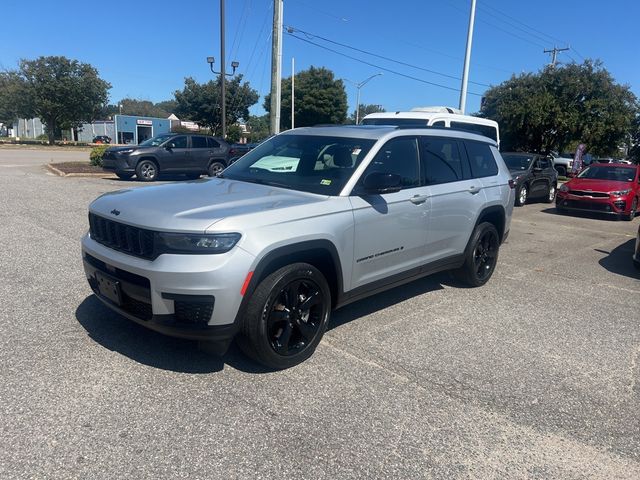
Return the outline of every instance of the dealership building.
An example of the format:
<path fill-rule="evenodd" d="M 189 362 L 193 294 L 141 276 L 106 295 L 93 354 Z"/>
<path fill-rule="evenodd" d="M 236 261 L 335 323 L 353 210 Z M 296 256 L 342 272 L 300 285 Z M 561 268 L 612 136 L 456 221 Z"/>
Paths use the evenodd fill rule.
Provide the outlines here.
<path fill-rule="evenodd" d="M 125 115 L 115 115 L 112 120 L 104 120 L 85 123 L 73 131 L 63 132 L 63 136 L 72 141 L 89 143 L 97 136 L 107 136 L 112 139 L 112 143 L 125 144 L 138 144 L 156 135 L 170 132 L 172 119 Z M 9 134 L 16 137 L 34 139 L 45 133 L 44 126 L 39 118 L 33 119 L 22 119 L 15 121 Z"/>
<path fill-rule="evenodd" d="M 171 132 L 171 120 L 162 118 L 148 117 L 125 115 L 114 115 L 113 120 L 105 121 L 99 121 L 83 124 L 78 133 L 77 141 L 82 142 L 91 142 L 95 136 L 105 135 L 111 137 L 113 143 L 122 144 L 138 144 L 158 134 L 167 133 Z"/>

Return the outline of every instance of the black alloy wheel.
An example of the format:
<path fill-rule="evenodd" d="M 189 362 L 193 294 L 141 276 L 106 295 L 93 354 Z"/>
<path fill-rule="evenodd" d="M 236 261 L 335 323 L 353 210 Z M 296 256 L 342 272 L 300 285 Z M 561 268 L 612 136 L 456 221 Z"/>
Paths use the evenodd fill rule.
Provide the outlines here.
<path fill-rule="evenodd" d="M 267 315 L 267 331 L 271 348 L 277 353 L 284 356 L 289 356 L 300 352 L 313 340 L 320 330 L 324 314 L 322 293 L 318 285 L 308 280 L 295 280 L 282 288 Z"/>
<path fill-rule="evenodd" d="M 288 368 L 298 364 L 310 357 L 319 343 L 327 327 L 331 308 L 331 293 L 327 282 L 321 272 L 311 265 L 303 263 L 297 263 L 282 267 L 262 280 L 249 299 L 243 319 L 241 334 L 238 338 L 238 344 L 245 353 L 260 363 L 270 368 L 279 369 Z"/>
<path fill-rule="evenodd" d="M 473 258 L 476 276 L 480 282 L 485 283 L 492 274 L 496 264 L 499 246 L 499 240 L 496 232 L 488 229 L 482 233 L 482 234 L 478 240 L 474 249 Z"/>
<path fill-rule="evenodd" d="M 478 287 L 484 285 L 491 277 L 496 267 L 499 251 L 500 241 L 498 233 L 494 225 L 487 222 L 483 222 L 477 226 L 474 230 L 465 252 L 465 261 L 462 267 L 454 272 L 455 276 L 464 283 L 472 287 Z"/>

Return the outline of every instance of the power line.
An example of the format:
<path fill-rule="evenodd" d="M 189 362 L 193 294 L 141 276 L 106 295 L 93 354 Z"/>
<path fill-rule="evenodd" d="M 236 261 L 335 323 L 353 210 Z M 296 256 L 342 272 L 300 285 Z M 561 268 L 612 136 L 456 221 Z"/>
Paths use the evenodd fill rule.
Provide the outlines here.
<path fill-rule="evenodd" d="M 380 66 L 338 51 L 311 41 L 305 38 L 297 36 L 294 33 L 286 32 L 292 37 L 315 46 L 350 59 L 396 75 L 430 85 L 453 91 L 459 92 L 458 88 L 451 87 L 422 79 Z M 481 96 L 483 95 L 469 91 L 470 95 Z"/>
<path fill-rule="evenodd" d="M 236 41 L 239 35 L 241 40 L 246 26 L 248 15 L 245 15 L 246 10 L 251 8 L 249 6 L 250 0 L 245 0 L 241 12 L 235 32 L 230 51 L 231 57 L 233 59 L 238 50 L 233 51 L 236 47 Z M 239 48 L 241 41 L 237 43 L 237 48 Z"/>
<path fill-rule="evenodd" d="M 488 9 L 494 11 L 499 14 L 523 26 L 532 31 L 542 35 L 547 38 L 543 38 L 535 34 L 535 36 L 543 41 L 548 42 L 550 38 L 555 42 L 563 43 L 566 44 L 567 42 L 550 35 L 521 21 L 514 17 L 505 13 L 500 10 L 485 3 L 485 4 L 479 8 Z M 493 14 L 494 18 L 499 18 L 494 15 Z M 491 15 L 488 11 L 487 13 Z"/>
<path fill-rule="evenodd" d="M 538 42 L 522 36 L 508 30 L 504 28 L 479 17 L 478 20 L 479 21 L 486 24 L 507 34 L 519 39 L 523 41 L 542 48 L 545 48 L 545 45 Z M 457 4 L 453 4 L 451 0 L 448 0 L 447 3 L 453 8 L 463 13 L 465 17 L 469 14 L 460 8 Z"/>
<path fill-rule="evenodd" d="M 287 26 L 288 33 L 299 32 L 310 38 L 315 38 L 346 48 L 368 55 L 394 63 L 430 73 L 452 79 L 461 80 L 461 78 L 456 76 L 421 67 L 414 65 L 388 57 L 377 54 L 354 47 L 314 34 L 301 30 L 291 26 Z M 470 83 L 490 88 L 490 85 L 478 82 L 470 81 Z"/>

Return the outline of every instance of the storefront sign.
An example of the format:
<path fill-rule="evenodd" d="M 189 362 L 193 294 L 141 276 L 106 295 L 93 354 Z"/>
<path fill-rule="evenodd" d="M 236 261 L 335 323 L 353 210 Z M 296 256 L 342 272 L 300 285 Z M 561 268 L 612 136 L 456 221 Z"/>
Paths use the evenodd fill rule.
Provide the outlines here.
<path fill-rule="evenodd" d="M 140 125 L 151 125 L 153 124 L 152 120 L 138 119 L 137 120 L 137 124 Z"/>

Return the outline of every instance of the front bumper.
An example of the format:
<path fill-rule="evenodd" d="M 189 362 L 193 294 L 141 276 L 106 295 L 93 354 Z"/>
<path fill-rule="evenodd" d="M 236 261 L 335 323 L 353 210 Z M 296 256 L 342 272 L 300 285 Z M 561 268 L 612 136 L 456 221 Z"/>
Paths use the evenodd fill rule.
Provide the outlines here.
<path fill-rule="evenodd" d="M 129 319 L 148 328 L 170 336 L 189 339 L 228 343 L 237 331 L 236 318 L 242 301 L 241 288 L 255 258 L 238 247 L 223 255 L 182 255 L 164 254 L 151 261 L 116 251 L 96 242 L 87 233 L 82 240 L 82 251 L 85 274 L 94 293 L 105 305 Z M 104 295 L 99 283 L 106 280 L 117 284 L 118 297 Z"/>
<path fill-rule="evenodd" d="M 108 153 L 103 156 L 102 163 L 102 168 L 107 171 L 119 173 L 135 173 L 135 166 L 129 165 L 129 157 L 120 154 L 112 153 Z"/>
<path fill-rule="evenodd" d="M 562 209 L 575 211 L 592 212 L 620 216 L 629 214 L 631 207 L 632 200 L 625 197 L 610 197 L 606 198 L 577 196 L 565 193 L 558 192 L 556 199 L 556 206 Z"/>

